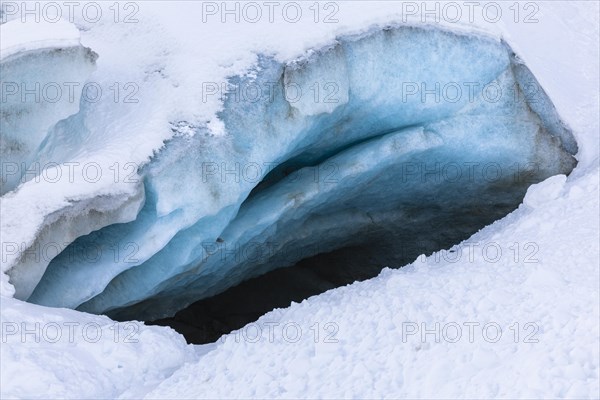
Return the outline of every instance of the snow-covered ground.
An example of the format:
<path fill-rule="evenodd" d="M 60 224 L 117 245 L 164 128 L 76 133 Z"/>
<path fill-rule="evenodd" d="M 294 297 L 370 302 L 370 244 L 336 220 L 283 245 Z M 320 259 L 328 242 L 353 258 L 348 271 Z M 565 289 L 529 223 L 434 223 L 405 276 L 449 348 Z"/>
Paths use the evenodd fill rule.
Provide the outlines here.
<path fill-rule="evenodd" d="M 510 2 L 502 3 L 503 19 L 489 23 L 476 8 L 472 24 L 463 3 L 460 24 L 444 18 L 438 23 L 449 29 L 482 31 L 505 39 L 533 72 L 575 134 L 579 145 L 578 166 L 567 179 L 559 175 L 531 187 L 521 208 L 449 251 L 423 257 L 401 270 L 384 270 L 379 277 L 328 292 L 263 316 L 260 320 L 207 346 L 190 346 L 173 330 L 131 322 L 117 324 L 107 318 L 66 309 L 47 308 L 16 300 L 5 272 L 10 266 L 3 247 L 2 268 L 0 382 L 2 398 L 156 398 L 307 397 L 542 398 L 600 398 L 599 175 L 598 163 L 599 13 L 598 2 L 520 2 L 517 22 Z M 320 2 L 319 22 L 333 9 L 338 23 L 315 23 L 309 3 L 301 3 L 305 17 L 295 24 L 277 16 L 271 21 L 222 23 L 220 14 L 201 14 L 207 2 L 150 2 L 128 9 L 122 2 L 118 19 L 105 7 L 105 18 L 93 23 L 76 12 L 73 20 L 81 32 L 81 43 L 101 55 L 90 80 L 109 86 L 117 76 L 120 82 L 138 82 L 140 103 L 124 105 L 100 136 L 84 136 L 85 151 L 69 161 L 98 162 L 106 172 L 113 162 L 143 164 L 166 138 L 163 127 L 176 118 L 207 122 L 217 135 L 222 127 L 215 115 L 222 105 L 217 96 L 201 99 L 202 82 L 224 82 L 227 76 L 243 73 L 255 62 L 257 52 L 273 54 L 278 60 L 290 60 L 330 42 L 339 34 L 359 32 L 393 22 L 421 23 L 402 2 Z M 140 184 L 107 176 L 91 186 L 83 179 L 61 183 L 31 180 L 2 198 L 1 241 L 32 244 L 46 217 L 70 204 L 102 196 L 134 196 Z M 73 44 L 73 29 L 50 32 L 40 24 L 24 23 L 33 33 L 15 39 L 17 19 L 2 25 L 2 51 L 22 51 L 26 43 Z M 138 22 L 125 25 L 123 18 L 133 10 Z M 537 22 L 524 24 L 523 18 L 534 9 Z M 101 113 L 90 120 L 90 130 L 102 118 Z"/>

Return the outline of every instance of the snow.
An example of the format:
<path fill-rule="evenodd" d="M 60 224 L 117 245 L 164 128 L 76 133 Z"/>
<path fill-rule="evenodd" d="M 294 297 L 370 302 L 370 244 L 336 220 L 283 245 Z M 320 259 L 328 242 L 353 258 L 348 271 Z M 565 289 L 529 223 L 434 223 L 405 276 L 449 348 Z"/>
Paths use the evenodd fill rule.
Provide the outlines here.
<path fill-rule="evenodd" d="M 15 299 L 3 297 L 0 303 L 0 319 L 2 326 L 2 349 L 0 375 L 2 386 L 2 398 L 10 399 L 21 398 L 115 398 L 121 395 L 126 395 L 131 398 L 139 398 L 187 361 L 193 360 L 195 352 L 180 335 L 168 328 L 148 327 L 138 322 L 117 323 L 106 317 L 86 314 L 66 309 L 57 309 L 35 306 Z"/>
<path fill-rule="evenodd" d="M 600 398 L 598 235 L 598 85 L 598 4 L 593 2 L 539 2 L 538 24 L 514 24 L 505 4 L 505 18 L 498 23 L 448 24 L 452 29 L 482 30 L 504 38 L 532 71 L 574 133 L 579 145 L 578 166 L 566 180 L 559 175 L 531 188 L 520 209 L 478 233 L 464 243 L 499 244 L 503 257 L 497 263 L 485 261 L 477 251 L 473 263 L 463 254 L 459 262 L 450 263 L 440 253 L 419 259 L 405 269 L 384 271 L 378 278 L 334 290 L 264 316 L 259 322 L 296 323 L 304 333 L 296 343 L 277 329 L 271 344 L 265 328 L 261 340 L 253 344 L 252 325 L 226 339 L 211 346 L 186 346 L 180 336 L 165 328 L 140 326 L 139 343 L 114 342 L 108 319 L 66 309 L 51 309 L 13 299 L 6 275 L 2 274 L 1 312 L 3 340 L 0 361 L 1 398 L 85 398 L 322 397 L 585 397 Z M 58 162 L 96 160 L 104 167 L 129 162 L 143 165 L 171 134 L 169 121 L 185 120 L 198 125 L 221 126 L 214 117 L 223 105 L 213 97 L 204 103 L 201 98 L 202 82 L 224 82 L 226 77 L 244 72 L 254 64 L 258 50 L 271 51 L 278 60 L 293 60 L 308 50 L 330 44 L 337 34 L 362 31 L 400 19 L 400 11 L 388 2 L 340 2 L 339 24 L 289 23 L 237 24 L 199 23 L 197 12 L 154 2 L 139 5 L 143 23 L 128 25 L 76 23 L 82 29 L 81 42 L 99 53 L 98 68 L 91 79 L 110 85 L 117 79 L 139 83 L 141 107 L 123 105 L 110 126 L 99 128 L 104 110 L 102 104 L 92 110 L 98 118 L 89 120 L 91 133 L 78 137 L 86 154 L 60 155 Z M 106 178 L 95 184 L 53 184 L 30 181 L 2 200 L 2 240 L 32 243 L 48 215 L 66 206 L 69 198 L 88 199 L 104 195 L 113 196 L 112 202 L 126 202 L 136 191 L 138 185 Z M 52 343 L 43 336 L 38 344 L 31 337 L 6 336 L 8 327 L 25 321 L 45 323 L 67 321 L 103 324 L 108 332 L 97 344 L 78 339 L 73 343 Z M 477 330 L 473 344 L 463 336 L 458 342 L 422 340 L 415 334 L 402 341 L 402 328 L 425 323 L 430 330 L 438 321 L 442 326 L 452 322 L 499 323 L 503 333 L 498 343 L 488 343 Z M 325 343 L 325 336 L 334 327 L 336 343 Z M 536 343 L 523 342 L 534 326 Z M 519 322 L 520 340 L 514 341 L 513 323 Z M 318 322 L 319 339 L 315 343 L 313 326 Z M 524 261 L 535 249 L 534 262 Z M 8 43 L 3 28 L 1 43 Z M 518 262 L 513 249 L 519 249 Z"/>
<path fill-rule="evenodd" d="M 2 40 L 0 43 L 0 61 L 18 53 L 46 49 L 71 47 L 79 45 L 80 37 L 80 32 L 75 26 L 67 21 L 61 20 L 55 23 L 46 22 L 42 20 L 38 23 L 32 24 L 13 22 L 0 25 L 2 36 Z"/>

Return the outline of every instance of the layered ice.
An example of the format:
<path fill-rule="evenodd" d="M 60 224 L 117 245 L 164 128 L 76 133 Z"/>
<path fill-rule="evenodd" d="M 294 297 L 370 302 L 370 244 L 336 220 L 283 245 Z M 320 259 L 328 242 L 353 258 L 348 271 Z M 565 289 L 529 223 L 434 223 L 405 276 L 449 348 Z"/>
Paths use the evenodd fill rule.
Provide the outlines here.
<path fill-rule="evenodd" d="M 484 226 L 517 207 L 529 185 L 552 175 L 572 171 L 577 145 L 534 77 L 504 42 L 473 34 L 461 34 L 435 29 L 402 26 L 373 31 L 367 34 L 339 38 L 334 44 L 294 62 L 280 63 L 264 55 L 245 76 L 232 77 L 220 117 L 227 134 L 215 137 L 207 126 L 184 120 L 172 120 L 173 137 L 141 172 L 145 202 L 134 221 L 105 227 L 80 238 L 53 259 L 28 301 L 40 304 L 73 308 L 125 318 L 155 318 L 170 315 L 194 301 L 217 293 L 251 277 L 323 253 L 355 246 L 365 249 L 374 244 L 388 250 L 373 260 L 376 264 L 398 266 L 394 255 L 406 241 L 422 252 L 436 250 L 428 240 L 433 234 L 451 241 Z M 248 88 L 260 88 L 262 94 L 251 98 L 240 96 Z"/>
<path fill-rule="evenodd" d="M 2 134 L 0 141 L 0 155 L 3 161 L 0 194 L 6 193 L 34 175 L 33 171 L 27 173 L 36 152 L 42 144 L 52 126 L 61 120 L 78 112 L 84 84 L 94 69 L 97 56 L 92 50 L 79 44 L 79 32 L 72 24 L 61 22 L 56 24 L 44 23 L 35 26 L 16 23 L 9 23 L 2 26 L 2 47 L 0 53 L 0 72 L 2 76 L 1 93 L 3 110 L 1 114 Z"/>
<path fill-rule="evenodd" d="M 0 143 L 1 169 L 0 198 L 2 249 L 1 269 L 3 273 L 1 289 L 3 295 L 15 294 L 19 298 L 27 298 L 40 280 L 53 256 L 77 238 L 117 222 L 128 222 L 135 219 L 144 199 L 142 185 L 123 186 L 113 182 L 111 190 L 103 190 L 101 179 L 91 181 L 73 174 L 73 167 L 83 165 L 81 159 L 100 167 L 99 159 L 90 159 L 91 152 L 80 145 L 87 132 L 85 121 L 90 100 L 86 98 L 85 88 L 99 85 L 88 81 L 96 67 L 97 54 L 80 43 L 80 33 L 74 25 L 64 21 L 23 23 L 13 21 L 0 25 L 2 37 L 0 52 L 0 65 L 2 106 Z M 11 285 L 6 282 L 4 272 L 10 277 Z M 70 171 L 62 162 L 70 163 Z"/>

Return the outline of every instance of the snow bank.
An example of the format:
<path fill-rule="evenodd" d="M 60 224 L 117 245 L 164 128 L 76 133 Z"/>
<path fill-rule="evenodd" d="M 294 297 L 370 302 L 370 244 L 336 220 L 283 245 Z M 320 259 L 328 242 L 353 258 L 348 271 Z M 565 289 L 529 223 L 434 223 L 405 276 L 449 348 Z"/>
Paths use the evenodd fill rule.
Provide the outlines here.
<path fill-rule="evenodd" d="M 2 398 L 32 398 L 47 399 L 70 398 L 115 398 L 124 394 L 132 398 L 139 398 L 167 377 L 183 363 L 194 359 L 194 351 L 179 334 L 168 328 L 147 327 L 138 322 L 117 323 L 106 317 L 86 314 L 70 310 L 41 307 L 4 297 L 0 303 L 0 322 L 2 326 L 2 349 L 0 361 L 0 380 L 2 384 Z"/>

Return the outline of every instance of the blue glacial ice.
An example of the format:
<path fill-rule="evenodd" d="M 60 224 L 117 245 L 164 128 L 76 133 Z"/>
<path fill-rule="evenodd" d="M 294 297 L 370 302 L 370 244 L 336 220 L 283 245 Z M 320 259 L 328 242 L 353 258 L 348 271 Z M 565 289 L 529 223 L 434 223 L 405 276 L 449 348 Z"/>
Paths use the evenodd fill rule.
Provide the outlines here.
<path fill-rule="evenodd" d="M 2 108 L 0 119 L 2 126 L 2 135 L 0 139 L 0 155 L 3 161 L 3 178 L 0 188 L 0 195 L 14 189 L 20 183 L 27 179 L 32 179 L 26 173 L 38 149 L 42 146 L 49 129 L 59 121 L 77 113 L 84 84 L 94 69 L 97 56 L 92 50 L 78 44 L 68 47 L 40 47 L 8 54 L 0 59 Z"/>
<path fill-rule="evenodd" d="M 577 145 L 533 75 L 504 42 L 478 35 L 403 26 L 375 30 L 365 34 L 339 38 L 333 45 L 286 64 L 262 55 L 254 70 L 230 80 L 231 87 L 269 89 L 256 99 L 242 99 L 235 89 L 224 98 L 224 107 L 219 116 L 226 128 L 226 136 L 213 136 L 207 127 L 182 120 L 172 122 L 173 136 L 143 169 L 145 202 L 134 221 L 110 225 L 79 238 L 52 260 L 28 301 L 40 304 L 108 314 L 118 318 L 150 319 L 168 316 L 199 299 L 214 295 L 247 279 L 319 254 L 378 242 L 380 246 L 371 254 L 380 265 L 401 266 L 393 255 L 405 241 L 422 245 L 419 253 L 436 250 L 431 236 L 444 236 L 449 246 L 517 207 L 529 185 L 559 173 L 568 173 L 574 168 Z M 94 249 L 95 256 L 90 259 L 88 249 Z"/>

